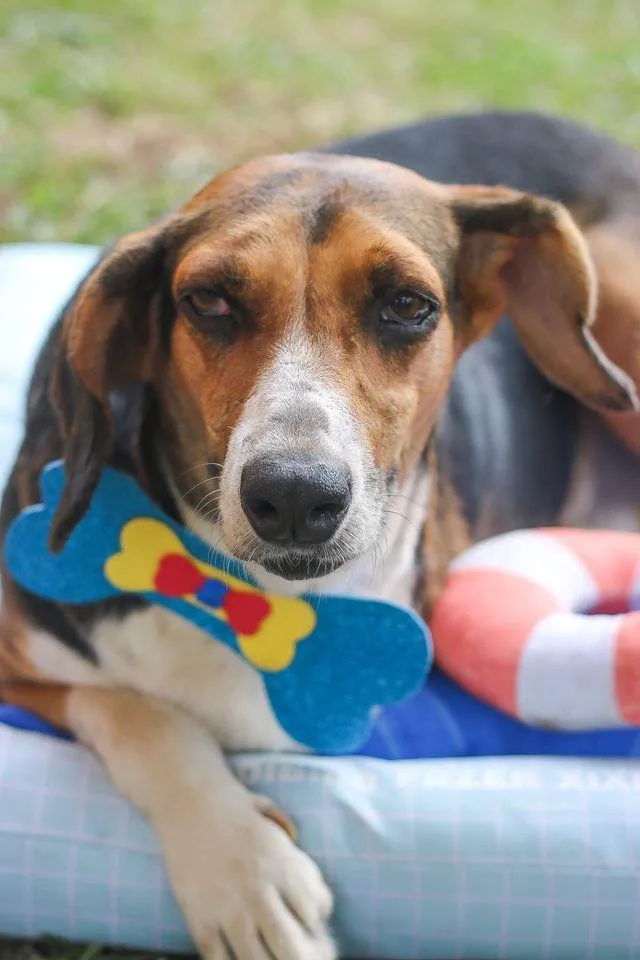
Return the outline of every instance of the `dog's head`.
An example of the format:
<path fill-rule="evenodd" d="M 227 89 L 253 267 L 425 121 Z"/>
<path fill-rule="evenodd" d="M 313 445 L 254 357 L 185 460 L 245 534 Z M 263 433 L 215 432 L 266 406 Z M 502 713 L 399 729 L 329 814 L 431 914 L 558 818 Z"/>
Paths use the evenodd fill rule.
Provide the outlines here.
<path fill-rule="evenodd" d="M 457 357 L 503 315 L 508 313 L 533 361 L 552 380 L 592 406 L 623 410 L 634 404 L 633 388 L 620 371 L 607 361 L 588 331 L 595 312 L 596 286 L 585 243 L 567 211 L 559 205 L 505 189 L 444 187 L 386 163 L 333 156 L 299 155 L 259 159 L 219 176 L 174 216 L 153 229 L 123 239 L 83 284 L 65 319 L 64 337 L 74 385 L 65 389 L 61 410 L 67 433 L 68 485 L 57 517 L 54 540 L 61 544 L 85 509 L 110 447 L 110 396 L 134 380 L 149 383 L 156 397 L 164 462 L 187 516 L 217 545 L 260 568 L 288 579 L 303 580 L 323 576 L 373 548 L 383 533 L 386 505 L 395 485 L 413 468 L 428 442 Z"/>

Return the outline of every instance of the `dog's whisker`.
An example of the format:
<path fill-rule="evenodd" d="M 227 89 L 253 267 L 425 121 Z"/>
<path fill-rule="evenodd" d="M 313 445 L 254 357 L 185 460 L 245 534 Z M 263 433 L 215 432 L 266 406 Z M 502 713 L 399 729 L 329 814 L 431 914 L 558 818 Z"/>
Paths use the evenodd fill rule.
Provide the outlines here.
<path fill-rule="evenodd" d="M 189 488 L 186 492 L 187 496 L 191 495 L 194 491 L 205 484 L 215 482 L 210 478 L 208 477 L 198 482 Z"/>
<path fill-rule="evenodd" d="M 383 514 L 397 517 L 401 519 L 410 526 L 419 534 L 420 527 L 411 519 L 401 512 L 392 509 L 392 508 L 384 507 Z"/>
<path fill-rule="evenodd" d="M 219 500 L 221 496 L 221 492 L 218 488 L 205 492 L 205 493 L 196 508 L 196 512 L 202 509 L 203 505 L 214 500 Z"/>
<path fill-rule="evenodd" d="M 199 513 L 206 507 L 213 505 L 217 507 L 220 502 L 221 496 L 219 491 L 211 491 L 202 498 L 196 508 L 196 512 Z"/>
<path fill-rule="evenodd" d="M 406 501 L 409 505 L 418 509 L 424 509 L 424 504 L 414 499 L 408 495 L 403 493 L 399 491 L 395 491 L 392 495 L 391 499 L 400 498 Z"/>
<path fill-rule="evenodd" d="M 196 470 L 211 468 L 222 470 L 223 466 L 221 463 L 206 461 L 191 465 L 183 470 L 177 475 L 177 479 L 183 477 L 187 474 Z"/>

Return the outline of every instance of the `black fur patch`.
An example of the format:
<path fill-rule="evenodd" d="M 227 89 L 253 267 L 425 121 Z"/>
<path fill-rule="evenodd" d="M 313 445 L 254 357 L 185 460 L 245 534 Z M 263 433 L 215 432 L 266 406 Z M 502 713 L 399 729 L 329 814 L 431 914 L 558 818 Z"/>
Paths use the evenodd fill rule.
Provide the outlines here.
<path fill-rule="evenodd" d="M 62 337 L 62 322 L 60 318 L 54 325 L 36 362 L 28 394 L 25 437 L 14 469 L 4 492 L 0 509 L 0 543 L 9 524 L 22 508 L 38 501 L 40 472 L 47 463 L 67 454 L 67 443 L 76 444 L 80 454 L 79 464 L 84 463 L 89 472 L 94 469 L 88 463 L 96 446 L 104 442 L 93 416 L 96 410 L 87 410 L 84 397 L 97 404 L 79 385 L 67 362 Z M 179 516 L 176 505 L 159 466 L 158 448 L 160 424 L 156 403 L 149 385 L 138 383 L 116 392 L 111 399 L 112 430 L 110 434 L 108 462 L 134 475 L 166 512 L 175 519 Z M 14 582 L 11 586 L 24 616 L 35 627 L 53 635 L 76 653 L 93 662 L 98 659 L 90 641 L 91 632 L 96 623 L 107 618 L 121 619 L 149 605 L 135 596 L 113 598 L 101 603 L 73 606 L 52 603 L 23 590 Z M 87 505 L 92 484 L 100 475 L 96 467 L 96 478 L 80 471 L 77 481 L 84 485 Z M 84 507 L 81 500 L 69 514 L 67 523 Z M 54 406 L 52 384 L 56 384 L 56 406 Z M 9 576 L 2 570 L 3 579 Z"/>
<path fill-rule="evenodd" d="M 328 237 L 334 225 L 343 213 L 344 208 L 342 204 L 338 201 L 330 199 L 322 202 L 310 212 L 308 223 L 308 233 L 309 239 L 312 244 L 317 245 L 324 243 Z"/>
<path fill-rule="evenodd" d="M 63 356 L 56 380 L 56 393 L 61 412 L 65 437 L 65 456 L 68 466 L 65 487 L 54 518 L 50 534 L 50 547 L 55 553 L 61 549 L 74 527 L 86 511 L 97 485 L 112 444 L 112 433 L 111 422 L 100 401 L 87 392 Z"/>
<path fill-rule="evenodd" d="M 552 209 L 531 197 L 525 196 L 512 201 L 499 201 L 494 202 L 478 201 L 455 203 L 453 207 L 453 216 L 462 231 L 489 231 L 516 237 L 536 236 L 553 226 L 554 214 Z"/>
<path fill-rule="evenodd" d="M 532 364 L 507 320 L 503 320 L 482 340 L 471 347 L 459 361 L 438 422 L 436 444 L 440 476 L 455 489 L 473 537 L 484 537 L 515 529 L 550 525 L 556 521 L 567 494 L 577 441 L 578 404 L 572 397 L 549 383 Z"/>

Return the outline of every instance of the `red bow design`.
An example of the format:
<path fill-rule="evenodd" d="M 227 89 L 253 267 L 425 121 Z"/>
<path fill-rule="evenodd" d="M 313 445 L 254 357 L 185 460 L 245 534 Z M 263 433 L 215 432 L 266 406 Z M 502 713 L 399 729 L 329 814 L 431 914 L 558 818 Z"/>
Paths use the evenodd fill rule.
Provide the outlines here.
<path fill-rule="evenodd" d="M 164 596 L 178 598 L 196 594 L 207 584 L 207 579 L 189 557 L 178 554 L 170 554 L 161 558 L 154 579 L 154 584 L 157 591 Z M 219 607 L 225 612 L 230 627 L 238 634 L 249 636 L 256 634 L 271 611 L 271 605 L 263 595 L 247 590 L 235 590 L 228 588 Z"/>

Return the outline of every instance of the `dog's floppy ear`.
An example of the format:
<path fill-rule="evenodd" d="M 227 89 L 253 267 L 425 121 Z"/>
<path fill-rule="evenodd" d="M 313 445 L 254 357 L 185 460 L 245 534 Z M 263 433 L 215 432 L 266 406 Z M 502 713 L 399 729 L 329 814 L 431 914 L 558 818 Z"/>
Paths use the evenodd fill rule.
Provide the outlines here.
<path fill-rule="evenodd" d="M 164 286 L 169 234 L 164 226 L 123 238 L 98 265 L 82 284 L 66 311 L 63 321 L 61 348 L 52 381 L 52 399 L 58 413 L 65 449 L 66 483 L 50 534 L 50 548 L 59 550 L 87 509 L 112 447 L 112 418 L 110 401 L 111 393 L 133 381 L 151 381 L 161 345 L 162 329 L 160 314 Z"/>
<path fill-rule="evenodd" d="M 452 187 L 452 209 L 460 234 L 457 275 L 462 329 L 467 329 L 469 341 L 483 334 L 503 315 L 509 316 L 523 345 L 536 365 L 548 379 L 570 392 L 587 405 L 604 410 L 625 410 L 637 408 L 637 397 L 632 381 L 605 356 L 590 332 L 597 308 L 597 281 L 585 240 L 567 209 L 560 204 L 504 188 Z"/>

